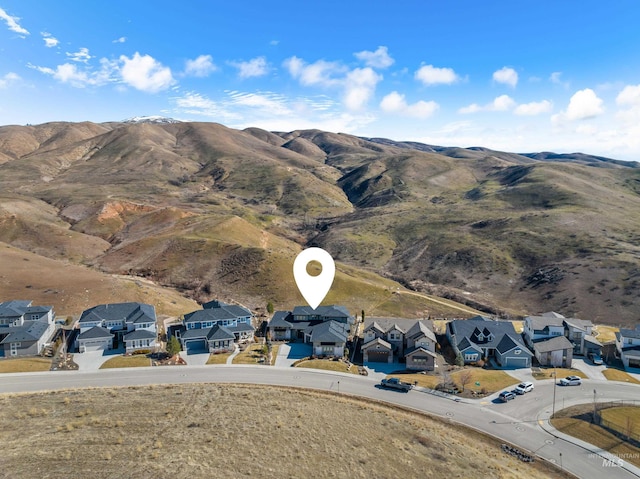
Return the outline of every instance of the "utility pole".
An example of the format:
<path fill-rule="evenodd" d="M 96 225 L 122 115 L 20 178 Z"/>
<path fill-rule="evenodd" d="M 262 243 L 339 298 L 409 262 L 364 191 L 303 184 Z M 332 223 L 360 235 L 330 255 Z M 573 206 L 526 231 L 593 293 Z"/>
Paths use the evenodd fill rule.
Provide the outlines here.
<path fill-rule="evenodd" d="M 597 424 L 596 419 L 597 421 L 597 409 L 596 396 L 597 392 L 595 388 L 593 391 L 594 395 L 593 406 L 593 423 L 596 424 Z"/>
<path fill-rule="evenodd" d="M 553 378 L 554 376 L 553 400 L 553 402 L 551 419 L 553 419 L 555 415 L 556 392 L 557 385 L 556 376 L 556 371 L 554 367 Z"/>

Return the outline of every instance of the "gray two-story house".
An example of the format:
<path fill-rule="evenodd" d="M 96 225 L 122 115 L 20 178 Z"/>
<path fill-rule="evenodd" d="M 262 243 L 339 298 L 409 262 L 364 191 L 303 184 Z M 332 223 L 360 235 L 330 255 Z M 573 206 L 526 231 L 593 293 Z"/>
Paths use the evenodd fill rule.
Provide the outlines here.
<path fill-rule="evenodd" d="M 54 320 L 55 316 L 52 306 L 34 306 L 30 300 L 12 300 L 0 303 L 0 354 L 9 357 L 27 356 L 40 354 L 55 332 Z"/>

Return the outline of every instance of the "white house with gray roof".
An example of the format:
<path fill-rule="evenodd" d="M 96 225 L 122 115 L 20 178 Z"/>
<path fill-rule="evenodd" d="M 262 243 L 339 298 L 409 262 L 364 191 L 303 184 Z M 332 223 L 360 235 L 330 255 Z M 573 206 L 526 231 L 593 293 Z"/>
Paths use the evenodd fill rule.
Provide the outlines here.
<path fill-rule="evenodd" d="M 33 306 L 30 300 L 12 300 L 0 303 L 0 355 L 7 357 L 27 356 L 40 354 L 55 332 L 53 307 L 49 306 Z"/>
<path fill-rule="evenodd" d="M 640 325 L 636 325 L 635 329 L 620 328 L 619 332 L 616 332 L 616 346 L 617 352 L 625 368 L 640 368 Z"/>
<path fill-rule="evenodd" d="M 538 316 L 527 316 L 524 320 L 523 336 L 527 345 L 539 356 L 541 348 L 545 350 L 545 354 L 540 357 L 549 357 L 549 347 L 556 347 L 553 353 L 555 359 L 551 362 L 556 363 L 561 362 L 559 358 L 564 357 L 564 362 L 570 364 L 573 354 L 585 355 L 591 352 L 600 354 L 602 345 L 592 334 L 593 325 L 591 321 L 574 318 L 567 318 L 561 314 L 554 312 L 548 312 Z M 566 348 L 566 341 L 556 340 L 545 346 L 538 346 L 538 343 L 564 336 L 572 344 L 572 352 L 570 356 L 563 352 Z M 543 360 L 540 365 L 546 365 L 549 361 Z"/>
<path fill-rule="evenodd" d="M 157 332 L 155 308 L 151 305 L 136 302 L 97 305 L 84 311 L 78 321 L 80 332 L 76 340 L 76 346 L 80 353 L 92 351 L 103 351 L 124 346 L 126 353 L 155 348 L 157 344 Z M 110 338 L 106 335 L 105 330 L 109 332 Z"/>
<path fill-rule="evenodd" d="M 305 342 L 312 344 L 313 350 L 313 354 L 319 356 L 332 356 L 341 357 L 343 356 L 349 332 L 348 324 L 332 320 L 328 320 L 317 324 L 308 328 L 305 332 Z"/>

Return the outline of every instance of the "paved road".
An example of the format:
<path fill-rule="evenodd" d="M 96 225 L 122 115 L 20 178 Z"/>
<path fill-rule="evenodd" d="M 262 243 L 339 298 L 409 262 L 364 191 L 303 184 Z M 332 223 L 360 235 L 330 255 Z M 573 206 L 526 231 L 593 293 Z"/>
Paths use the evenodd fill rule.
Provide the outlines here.
<path fill-rule="evenodd" d="M 480 400 L 463 400 L 458 402 L 416 390 L 404 393 L 376 388 L 377 381 L 367 377 L 308 369 L 266 368 L 262 366 L 215 366 L 158 367 L 66 372 L 50 372 L 4 375 L 0 384 L 0 393 L 37 391 L 84 387 L 100 387 L 180 383 L 245 383 L 302 387 L 327 390 L 380 400 L 435 414 L 482 431 L 535 453 L 544 459 L 560 464 L 580 478 L 627 478 L 640 477 L 640 469 L 624 464 L 626 468 L 604 466 L 602 457 L 592 452 L 592 447 L 587 448 L 555 436 L 546 421 L 552 413 L 553 381 L 539 381 L 534 391 L 505 404 L 499 403 L 491 397 Z M 640 386 L 592 380 L 585 380 L 580 387 L 556 387 L 556 409 L 593 400 L 595 388 L 597 401 L 616 400 L 637 400 L 640 396 Z"/>

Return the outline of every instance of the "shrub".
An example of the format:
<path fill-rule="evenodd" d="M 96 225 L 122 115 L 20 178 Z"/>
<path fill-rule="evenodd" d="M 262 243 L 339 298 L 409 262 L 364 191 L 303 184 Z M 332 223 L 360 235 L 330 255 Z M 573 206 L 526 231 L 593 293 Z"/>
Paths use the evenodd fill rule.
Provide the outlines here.
<path fill-rule="evenodd" d="M 143 355 L 150 354 L 152 350 L 148 349 L 141 349 L 132 352 L 132 355 Z"/>

